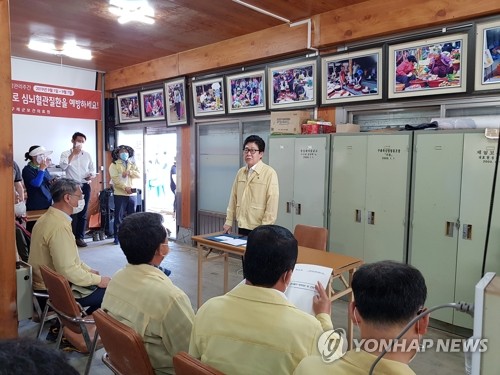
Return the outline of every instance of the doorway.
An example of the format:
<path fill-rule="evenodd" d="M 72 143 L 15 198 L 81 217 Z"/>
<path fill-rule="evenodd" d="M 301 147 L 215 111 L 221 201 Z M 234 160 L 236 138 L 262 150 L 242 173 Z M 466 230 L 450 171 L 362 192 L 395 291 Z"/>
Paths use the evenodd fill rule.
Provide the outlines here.
<path fill-rule="evenodd" d="M 124 144 L 129 145 L 134 148 L 135 153 L 134 158 L 141 171 L 141 176 L 140 181 L 137 181 L 137 187 L 142 187 L 143 210 L 147 212 L 156 212 L 161 214 L 164 220 L 163 224 L 167 228 L 170 239 L 175 239 L 177 235 L 177 211 L 174 206 L 175 196 L 174 192 L 177 185 L 176 163 L 177 145 L 177 135 L 175 131 L 166 132 L 169 130 L 162 127 L 150 127 L 148 128 L 118 130 L 117 135 L 117 145 Z"/>
<path fill-rule="evenodd" d="M 144 169 L 145 173 L 144 194 L 146 211 L 160 213 L 164 219 L 164 225 L 168 230 L 170 239 L 175 239 L 177 235 L 177 225 L 176 221 L 177 213 L 176 195 L 177 177 L 176 169 L 177 141 L 176 133 L 162 133 L 152 132 L 151 129 L 147 129 L 145 137 L 144 158 Z"/>

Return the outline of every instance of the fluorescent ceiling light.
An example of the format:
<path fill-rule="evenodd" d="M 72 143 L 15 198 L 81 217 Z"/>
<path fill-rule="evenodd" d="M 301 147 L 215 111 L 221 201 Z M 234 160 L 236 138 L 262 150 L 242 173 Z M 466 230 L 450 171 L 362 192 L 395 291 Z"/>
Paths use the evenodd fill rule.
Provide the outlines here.
<path fill-rule="evenodd" d="M 136 21 L 148 24 L 152 24 L 155 22 L 153 18 L 154 16 L 154 9 L 150 6 L 146 0 L 110 0 L 110 4 L 109 11 L 113 14 L 119 16 L 118 21 L 121 25 L 131 21 Z"/>
<path fill-rule="evenodd" d="M 27 47 L 31 49 L 37 51 L 56 55 L 61 56 L 65 56 L 78 59 L 90 60 L 92 57 L 91 51 L 87 49 L 82 48 L 77 45 L 75 41 L 66 41 L 62 49 L 57 49 L 53 43 L 44 42 L 33 40 L 32 39 Z"/>

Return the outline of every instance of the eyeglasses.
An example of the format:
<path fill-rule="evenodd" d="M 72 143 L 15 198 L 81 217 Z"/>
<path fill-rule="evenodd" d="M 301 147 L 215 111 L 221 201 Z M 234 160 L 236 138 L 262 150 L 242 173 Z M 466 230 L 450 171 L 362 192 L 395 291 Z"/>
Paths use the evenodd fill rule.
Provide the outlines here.
<path fill-rule="evenodd" d="M 244 154 L 251 153 L 249 154 L 253 155 L 257 152 L 261 152 L 259 150 L 255 149 L 251 149 L 245 148 L 244 150 L 243 148 L 243 152 Z"/>
<path fill-rule="evenodd" d="M 84 199 L 85 195 L 84 194 L 78 195 L 74 194 L 70 194 L 68 195 L 76 197 L 80 200 L 80 199 Z"/>

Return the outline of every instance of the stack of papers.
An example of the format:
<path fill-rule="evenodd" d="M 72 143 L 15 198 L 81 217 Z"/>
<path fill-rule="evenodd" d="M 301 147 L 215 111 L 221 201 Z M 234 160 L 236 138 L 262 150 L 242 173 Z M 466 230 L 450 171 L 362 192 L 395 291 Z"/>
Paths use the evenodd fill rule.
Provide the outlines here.
<path fill-rule="evenodd" d="M 246 245 L 248 239 L 244 238 L 237 238 L 230 236 L 220 235 L 222 236 L 215 236 L 214 239 L 219 242 L 235 246 L 239 246 Z"/>

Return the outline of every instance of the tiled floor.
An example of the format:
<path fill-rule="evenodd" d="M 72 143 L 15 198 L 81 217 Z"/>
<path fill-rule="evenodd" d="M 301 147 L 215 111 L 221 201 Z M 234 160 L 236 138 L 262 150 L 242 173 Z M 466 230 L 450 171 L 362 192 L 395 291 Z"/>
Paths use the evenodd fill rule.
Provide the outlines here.
<path fill-rule="evenodd" d="M 170 242 L 170 253 L 164 261 L 162 265 L 172 270 L 171 278 L 174 283 L 186 292 L 189 297 L 194 308 L 196 309 L 197 277 L 197 252 L 194 248 Z M 99 270 L 101 274 L 111 276 L 118 270 L 126 264 L 126 260 L 119 247 L 112 244 L 110 240 L 94 242 L 88 242 L 89 246 L 80 250 L 81 259 L 95 269 Z M 464 373 L 464 362 L 462 353 L 452 353 L 436 352 L 431 349 L 417 355 L 411 366 L 417 374 L 436 373 L 443 375 L 460 374 Z M 203 301 L 223 293 L 223 270 L 222 261 L 204 263 L 203 282 Z M 346 328 L 347 318 L 347 303 L 343 301 L 336 301 L 333 305 L 333 322 L 336 327 Z M 242 280 L 241 260 L 237 258 L 231 258 L 229 268 L 229 288 L 233 287 Z M 100 361 L 104 350 L 100 349 L 95 355 L 92 365 L 91 374 L 96 375 L 104 374 L 109 375 L 113 373 Z M 88 356 L 77 353 L 68 353 L 69 362 L 83 374 Z M 35 337 L 38 324 L 30 321 L 23 321 L 20 325 L 20 336 L 26 336 Z M 426 336 L 428 338 L 456 338 L 460 337 L 435 329 L 431 328 Z M 359 334 L 355 330 L 355 335 Z"/>

